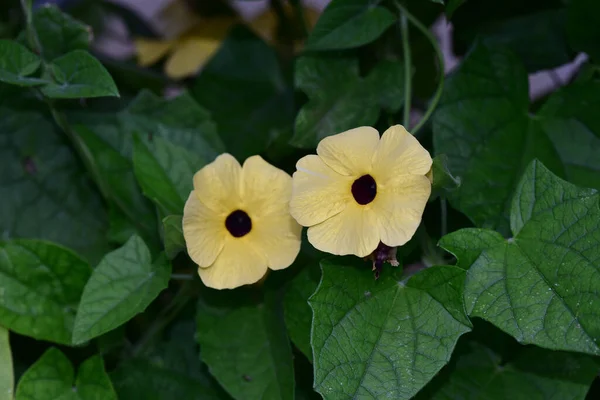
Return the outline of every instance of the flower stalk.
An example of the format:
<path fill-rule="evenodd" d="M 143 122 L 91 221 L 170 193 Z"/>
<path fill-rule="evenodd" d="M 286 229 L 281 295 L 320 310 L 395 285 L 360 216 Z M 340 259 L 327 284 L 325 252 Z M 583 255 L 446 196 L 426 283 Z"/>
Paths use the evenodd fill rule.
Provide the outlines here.
<path fill-rule="evenodd" d="M 407 18 L 405 14 L 402 14 L 400 18 L 400 22 L 404 60 L 404 73 L 405 77 L 404 81 L 404 101 L 403 124 L 407 129 L 410 129 L 411 97 L 412 99 L 412 67 L 411 52 L 409 36 L 409 30 Z"/>
<path fill-rule="evenodd" d="M 444 58 L 438 43 L 436 39 L 427 27 L 425 26 L 414 16 L 398 1 L 396 1 L 396 5 L 400 13 L 401 19 L 405 18 L 417 28 L 428 40 L 432 46 L 436 54 L 439 63 L 438 68 L 439 75 L 438 80 L 438 85 L 431 101 L 423 116 L 420 120 L 411 130 L 412 134 L 416 135 L 428 121 L 439 103 L 443 91 L 445 75 Z"/>

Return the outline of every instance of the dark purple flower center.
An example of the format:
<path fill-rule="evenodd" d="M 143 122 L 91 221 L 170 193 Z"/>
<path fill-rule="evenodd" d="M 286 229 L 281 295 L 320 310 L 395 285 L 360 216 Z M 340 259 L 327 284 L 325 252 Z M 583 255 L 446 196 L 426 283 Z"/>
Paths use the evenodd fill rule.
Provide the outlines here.
<path fill-rule="evenodd" d="M 352 185 L 351 191 L 356 202 L 361 205 L 365 205 L 371 203 L 375 199 L 377 192 L 377 185 L 373 177 L 369 175 L 364 175 L 354 181 Z"/>
<path fill-rule="evenodd" d="M 249 233 L 252 228 L 252 222 L 250 218 L 247 213 L 241 210 L 234 211 L 226 218 L 225 225 L 227 229 L 231 235 L 237 238 L 242 237 Z"/>

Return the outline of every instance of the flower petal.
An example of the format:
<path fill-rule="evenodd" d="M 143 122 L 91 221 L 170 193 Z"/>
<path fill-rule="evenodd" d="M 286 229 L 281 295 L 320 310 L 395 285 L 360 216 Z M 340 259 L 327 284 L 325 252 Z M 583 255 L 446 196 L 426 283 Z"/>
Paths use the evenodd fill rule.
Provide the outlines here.
<path fill-rule="evenodd" d="M 371 208 L 354 204 L 348 206 L 345 210 L 322 223 L 309 228 L 308 231 L 308 240 L 317 249 L 336 255 L 345 255 L 352 254 L 362 257 L 369 255 L 375 250 L 380 241 L 379 234 L 378 221 L 377 217 Z"/>
<path fill-rule="evenodd" d="M 297 170 L 293 175 L 293 187 L 292 198 L 290 202 L 290 213 L 300 225 L 311 226 L 322 222 L 344 210 L 349 203 L 354 201 L 351 194 L 351 186 L 354 179 L 346 176 L 341 175 L 330 168 L 316 155 L 307 155 L 299 160 L 296 165 Z"/>
<path fill-rule="evenodd" d="M 220 46 L 220 41 L 210 38 L 189 37 L 184 39 L 176 45 L 171 56 L 165 64 L 165 72 L 168 77 L 175 79 L 179 79 L 195 75 L 207 61 L 207 60 L 213 56 Z"/>
<path fill-rule="evenodd" d="M 292 179 L 288 174 L 264 161 L 260 156 L 253 156 L 244 161 L 242 180 L 242 195 L 245 209 L 252 218 L 253 227 L 247 238 L 255 250 L 263 255 L 267 259 L 268 267 L 275 270 L 285 268 L 292 264 L 300 249 L 301 235 L 301 226 L 290 216 L 289 206 L 292 190 Z"/>
<path fill-rule="evenodd" d="M 242 182 L 242 196 L 246 211 L 253 219 L 265 215 L 270 215 L 274 214 L 285 215 L 289 215 L 289 203 L 292 191 L 292 178 L 285 172 L 273 166 L 265 161 L 259 156 L 251 156 L 243 163 Z"/>
<path fill-rule="evenodd" d="M 224 217 L 217 214 L 203 204 L 198 196 L 198 191 L 192 191 L 185 204 L 183 218 L 183 231 L 188 253 L 194 262 L 203 268 L 209 267 L 215 260 L 223 248 L 227 233 L 224 222 Z"/>
<path fill-rule="evenodd" d="M 373 212 L 377 215 L 378 221 L 379 234 L 382 242 L 389 246 L 398 246 L 403 245 L 409 241 L 416 231 L 421 221 L 423 212 L 431 193 L 431 183 L 425 175 L 403 175 L 397 177 L 382 189 L 378 188 L 378 192 L 373 204 Z"/>
<path fill-rule="evenodd" d="M 268 216 L 259 218 L 256 222 L 248 238 L 255 249 L 266 257 L 268 263 L 268 267 L 273 270 L 278 270 L 286 268 L 292 264 L 300 251 L 302 227 L 287 213 L 285 214 L 275 214 Z"/>
<path fill-rule="evenodd" d="M 154 64 L 164 57 L 175 45 L 175 41 L 147 40 L 149 39 L 136 38 L 134 41 L 138 64 L 143 67 L 147 67 Z"/>
<path fill-rule="evenodd" d="M 328 166 L 342 175 L 358 177 L 371 172 L 372 159 L 373 155 L 377 148 L 380 139 L 378 131 L 374 128 L 365 126 L 356 128 L 331 136 L 327 137 L 320 141 L 317 148 L 317 154 Z"/>
<path fill-rule="evenodd" d="M 216 160 L 204 167 L 194 175 L 193 181 L 195 190 L 202 203 L 212 210 L 225 218 L 231 212 L 241 208 L 241 176 L 242 170 L 240 165 L 236 159 L 229 154 L 225 153 L 217 157 Z"/>
<path fill-rule="evenodd" d="M 226 241 L 223 249 L 213 264 L 207 268 L 199 268 L 198 271 L 200 277 L 206 286 L 216 289 L 232 289 L 240 286 L 257 282 L 264 276 L 268 268 L 266 259 L 252 246 L 251 241 L 241 238 L 235 238 L 229 237 Z"/>
<path fill-rule="evenodd" d="M 421 145 L 417 139 L 413 136 L 401 125 L 395 125 L 386 130 L 382 136 L 381 140 L 373 158 L 373 174 L 378 184 L 385 184 L 387 180 L 400 175 L 406 175 L 410 174 L 419 175 L 425 175 L 430 169 L 432 164 L 432 160 L 428 151 Z"/>

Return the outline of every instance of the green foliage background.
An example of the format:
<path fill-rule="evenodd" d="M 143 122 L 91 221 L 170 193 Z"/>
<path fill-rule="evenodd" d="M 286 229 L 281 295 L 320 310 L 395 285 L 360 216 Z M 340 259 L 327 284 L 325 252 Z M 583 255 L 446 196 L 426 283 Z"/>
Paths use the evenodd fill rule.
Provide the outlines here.
<path fill-rule="evenodd" d="M 118 14 L 136 35 L 153 36 L 152 29 L 130 11 L 103 1 L 84 1 L 62 11 L 54 6 L 32 8 L 29 0 L 8 1 L 0 17 L 0 400 L 93 399 L 422 399 L 600 399 L 600 94 L 600 2 L 593 0 L 545 0 L 490 2 L 479 0 L 332 0 L 308 36 L 302 23 L 301 0 L 292 1 L 288 11 L 279 0 L 270 1 L 281 22 L 277 43 L 271 47 L 244 26 L 235 26 L 199 75 L 179 83 L 180 95 L 167 98 L 162 94 L 173 84 L 155 68 L 146 70 L 93 53 L 90 46 L 94 30 L 102 30 L 99 15 Z M 312 152 L 321 138 L 364 124 L 383 130 L 395 123 L 403 123 L 434 155 L 434 192 L 417 235 L 397 252 L 403 268 L 387 267 L 376 281 L 367 262 L 351 257 L 327 257 L 305 241 L 296 262 L 287 270 L 271 273 L 263 284 L 218 292 L 202 285 L 186 252 L 181 227 L 183 205 L 191 189 L 193 173 L 225 151 L 241 160 L 256 153 L 291 174 L 299 157 Z M 571 62 L 582 51 L 588 57 L 571 81 L 534 102 L 529 99 L 528 74 Z M 462 62 L 446 76 L 439 46 L 428 28 L 443 13 L 453 24 L 453 44 Z M 291 42 L 306 38 L 302 52 L 294 54 Z"/>

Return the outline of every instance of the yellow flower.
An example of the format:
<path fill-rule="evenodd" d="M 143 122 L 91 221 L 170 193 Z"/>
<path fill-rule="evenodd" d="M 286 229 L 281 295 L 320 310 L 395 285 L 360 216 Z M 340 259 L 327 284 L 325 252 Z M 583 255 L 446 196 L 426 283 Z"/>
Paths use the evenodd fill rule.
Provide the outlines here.
<path fill-rule="evenodd" d="M 259 281 L 266 273 L 268 269 L 279 270 L 290 266 L 299 252 L 301 240 L 301 228 L 289 214 L 289 204 L 292 188 L 291 176 L 267 163 L 259 156 L 252 156 L 245 161 L 242 167 L 232 155 L 223 154 L 195 174 L 193 183 L 194 187 L 185 205 L 183 219 L 183 231 L 188 252 L 193 261 L 199 265 L 198 273 L 205 285 L 217 289 L 234 288 Z"/>
<path fill-rule="evenodd" d="M 148 67 L 155 64 L 163 58 L 167 59 L 164 66 L 164 71 L 167 76 L 176 80 L 193 76 L 198 73 L 207 62 L 217 51 L 233 26 L 244 22 L 239 16 L 224 16 L 205 18 L 198 17 L 184 2 L 176 1 L 169 5 L 161 14 L 167 27 L 166 31 L 174 31 L 184 27 L 183 33 L 174 34 L 172 39 L 163 40 L 136 38 L 134 42 L 138 65 Z M 274 45 L 278 22 L 276 14 L 270 8 L 246 24 L 248 27 L 269 44 Z M 308 30 L 312 30 L 319 16 L 318 12 L 311 8 L 304 8 L 305 17 Z M 292 7 L 286 3 L 285 10 L 289 16 L 293 12 Z M 303 42 L 296 42 L 297 51 L 303 46 Z"/>
<path fill-rule="evenodd" d="M 166 76 L 175 79 L 180 79 L 191 76 L 197 73 L 205 63 L 209 59 L 216 53 L 231 27 L 237 23 L 239 19 L 232 17 L 220 17 L 202 20 L 195 26 L 176 39 L 170 40 L 155 40 L 138 38 L 134 41 L 139 65 L 145 67 L 151 66 L 163 58 L 168 56 L 164 69 Z"/>
<path fill-rule="evenodd" d="M 431 192 L 431 183 L 426 176 L 432 165 L 432 160 L 427 150 L 400 124 L 387 129 L 381 138 L 377 130 L 370 127 L 360 127 L 323 139 L 317 147 L 317 155 L 308 155 L 299 160 L 296 166 L 297 170 L 293 175 L 293 191 L 290 207 L 291 215 L 302 225 L 308 227 L 308 240 L 317 249 L 337 255 L 353 254 L 362 257 L 369 255 L 375 250 L 380 242 L 391 247 L 403 245 L 411 239 L 420 223 L 424 209 Z"/>

